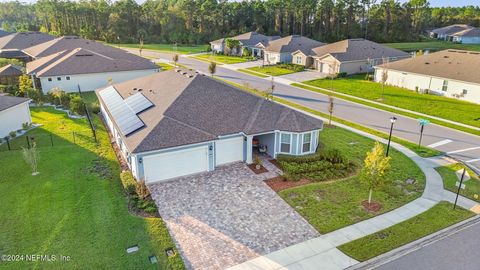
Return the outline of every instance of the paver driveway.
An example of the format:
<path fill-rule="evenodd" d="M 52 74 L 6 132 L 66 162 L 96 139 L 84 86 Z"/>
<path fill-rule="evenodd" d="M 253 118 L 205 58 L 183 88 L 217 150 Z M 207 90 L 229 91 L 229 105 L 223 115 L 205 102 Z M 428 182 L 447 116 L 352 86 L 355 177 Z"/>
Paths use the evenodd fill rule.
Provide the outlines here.
<path fill-rule="evenodd" d="M 150 186 L 153 198 L 159 207 L 159 211 L 169 230 L 188 269 L 222 269 L 303 241 L 319 236 L 318 232 L 262 181 L 266 177 L 262 175 L 255 175 L 244 163 L 238 163 L 219 168 L 212 172 L 186 177 L 169 182 L 154 184 Z"/>

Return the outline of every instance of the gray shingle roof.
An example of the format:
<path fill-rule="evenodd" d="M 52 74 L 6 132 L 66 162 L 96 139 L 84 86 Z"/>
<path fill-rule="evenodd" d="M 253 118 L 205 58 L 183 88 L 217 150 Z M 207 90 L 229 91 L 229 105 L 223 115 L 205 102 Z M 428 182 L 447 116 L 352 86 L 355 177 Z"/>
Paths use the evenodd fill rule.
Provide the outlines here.
<path fill-rule="evenodd" d="M 2 111 L 20 104 L 28 101 L 29 100 L 28 98 L 16 97 L 12 96 L 0 95 L 0 111 Z"/>
<path fill-rule="evenodd" d="M 66 50 L 55 54 L 40 58 L 34 61 L 27 63 L 27 70 L 28 74 L 36 74 L 37 77 L 56 76 L 64 75 L 97 73 L 138 70 L 157 69 L 158 67 L 149 60 L 116 48 L 111 47 L 106 50 L 101 52 L 97 52 L 82 48 L 78 48 L 71 50 Z"/>
<path fill-rule="evenodd" d="M 56 37 L 43 33 L 39 32 L 20 32 L 18 33 L 13 33 L 9 35 L 0 38 L 0 50 L 9 49 L 23 50 L 29 47 L 37 45 L 51 40 Z"/>
<path fill-rule="evenodd" d="M 341 41 L 325 45 L 312 49 L 312 56 L 317 57 L 321 57 L 330 54 L 340 62 L 353 61 L 372 59 L 380 59 L 383 57 L 408 57 L 411 55 L 403 51 L 392 48 L 364 39 L 347 39 Z"/>
<path fill-rule="evenodd" d="M 259 43 L 265 44 L 264 45 L 264 46 L 269 43 L 269 42 L 280 38 L 279 36 L 268 36 L 252 31 L 253 32 L 248 32 L 243 34 L 232 37 L 232 39 L 234 39 L 240 41 L 243 46 L 253 47 Z M 223 38 L 210 42 L 212 44 L 222 44 L 225 40 L 227 38 Z"/>
<path fill-rule="evenodd" d="M 0 76 L 19 76 L 23 74 L 23 68 L 19 66 L 10 64 L 7 65 L 2 67 L 0 67 Z"/>
<path fill-rule="evenodd" d="M 435 29 L 434 29 L 430 31 L 439 35 L 448 35 L 456 33 L 464 30 L 471 29 L 474 27 L 464 24 L 455 24 L 451 25 Z"/>
<path fill-rule="evenodd" d="M 0 30 L 0 37 L 6 36 L 12 33 L 8 32 L 7 32 L 3 30 Z"/>
<path fill-rule="evenodd" d="M 97 52 L 102 52 L 110 50 L 112 47 L 103 44 L 92 40 L 83 39 L 76 36 L 63 36 L 22 50 L 29 55 L 35 58 L 43 57 L 66 50 L 70 50 L 80 48 L 91 50 Z"/>
<path fill-rule="evenodd" d="M 125 137 L 124 140 L 128 148 L 133 152 L 142 152 L 207 141 L 215 139 L 219 136 L 239 133 L 254 134 L 279 130 L 295 132 L 301 132 L 319 129 L 324 125 L 322 121 L 268 100 L 238 89 L 232 86 L 205 76 L 193 74 L 191 78 L 172 70 L 155 74 L 145 77 L 114 85 L 115 88 L 124 99 L 136 92 L 132 88 L 143 89 L 143 93 L 155 106 L 138 114 L 139 118 L 145 123 L 145 127 Z"/>
<path fill-rule="evenodd" d="M 454 33 L 452 36 L 471 37 L 480 37 L 480 28 L 471 28 L 469 29 L 468 29 Z"/>
<path fill-rule="evenodd" d="M 394 70 L 438 77 L 473 83 L 480 84 L 480 72 L 475 72 L 480 66 L 480 52 L 456 50 L 452 50 L 450 49 L 424 55 L 413 58 L 396 61 L 388 64 L 389 69 Z M 379 65 L 380 68 L 386 65 Z"/>
<path fill-rule="evenodd" d="M 272 41 L 270 41 L 268 46 L 264 50 L 273 52 L 282 53 L 292 53 L 299 50 L 308 55 L 309 55 L 312 49 L 324 45 L 324 43 L 301 36 L 294 35 L 289 36 Z"/>

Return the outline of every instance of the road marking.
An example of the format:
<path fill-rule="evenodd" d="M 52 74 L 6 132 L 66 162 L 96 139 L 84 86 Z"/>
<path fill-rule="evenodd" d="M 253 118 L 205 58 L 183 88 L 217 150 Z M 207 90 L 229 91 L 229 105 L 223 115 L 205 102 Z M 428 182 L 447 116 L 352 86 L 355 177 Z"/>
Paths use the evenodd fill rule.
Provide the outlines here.
<path fill-rule="evenodd" d="M 452 140 L 448 139 L 446 139 L 441 141 L 428 145 L 427 147 L 433 148 L 443 145 L 447 144 L 452 142 Z"/>
<path fill-rule="evenodd" d="M 478 161 L 480 161 L 480 158 L 476 158 L 478 159 L 473 159 L 465 161 L 467 163 L 472 163 Z"/>
<path fill-rule="evenodd" d="M 473 150 L 480 149 L 480 147 L 471 147 L 473 148 L 468 148 L 459 150 L 451 151 L 452 152 L 447 152 L 447 154 L 453 154 L 462 152 L 469 151 Z"/>

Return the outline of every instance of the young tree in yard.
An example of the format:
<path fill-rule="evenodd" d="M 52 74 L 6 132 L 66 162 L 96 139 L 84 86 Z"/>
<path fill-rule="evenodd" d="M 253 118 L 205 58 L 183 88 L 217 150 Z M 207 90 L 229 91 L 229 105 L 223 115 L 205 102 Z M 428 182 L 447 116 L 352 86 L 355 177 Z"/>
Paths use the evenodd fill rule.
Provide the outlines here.
<path fill-rule="evenodd" d="M 385 176 L 389 168 L 390 164 L 389 165 L 390 157 L 385 157 L 383 145 L 376 141 L 375 145 L 371 151 L 367 153 L 367 155 L 364 161 L 364 166 L 361 172 L 360 180 L 367 186 L 369 190 L 368 202 L 370 205 L 372 196 L 373 190 L 379 189 L 384 185 L 386 181 Z"/>
<path fill-rule="evenodd" d="M 243 49 L 242 56 L 246 57 L 250 57 L 251 56 L 251 52 L 248 48 L 244 47 Z"/>
<path fill-rule="evenodd" d="M 381 99 L 383 102 L 384 98 L 384 90 L 386 82 L 388 79 L 388 71 L 389 71 L 388 67 L 389 63 L 389 59 L 387 58 L 383 58 L 383 66 L 381 76 L 382 88 L 382 92 Z"/>
<path fill-rule="evenodd" d="M 27 96 L 30 90 L 33 89 L 33 85 L 31 77 L 28 75 L 24 74 L 19 77 L 19 94 L 23 96 Z"/>
<path fill-rule="evenodd" d="M 175 67 L 177 67 L 177 63 L 179 58 L 178 54 L 174 54 L 173 57 L 173 59 L 172 59 L 174 63 Z"/>
<path fill-rule="evenodd" d="M 331 95 L 327 96 L 329 97 L 329 103 L 328 107 L 329 117 L 329 126 L 331 126 L 331 122 L 332 116 L 334 109 L 334 97 Z"/>
<path fill-rule="evenodd" d="M 36 144 L 37 143 L 33 142 L 30 148 L 23 148 L 22 146 L 22 152 L 24 159 L 29 166 L 30 166 L 32 171 L 32 175 L 38 175 L 38 169 L 39 153 L 37 149 Z"/>
<path fill-rule="evenodd" d="M 56 87 L 52 89 L 51 88 L 50 92 L 55 99 L 56 97 L 59 101 L 60 106 L 61 105 L 63 104 L 62 99 L 65 94 L 65 91 L 64 91 L 58 87 Z"/>
<path fill-rule="evenodd" d="M 231 54 L 233 50 L 239 47 L 240 46 L 240 42 L 237 40 L 229 38 L 228 37 L 225 41 L 226 46 L 228 49 L 228 54 Z"/>
<path fill-rule="evenodd" d="M 216 63 L 214 62 L 210 62 L 208 69 L 209 69 L 209 73 L 211 74 L 212 78 L 213 76 L 216 72 Z"/>
<path fill-rule="evenodd" d="M 80 96 L 80 95 L 75 94 L 77 95 L 73 95 L 70 100 L 70 111 L 78 115 L 84 115 L 85 113 L 85 105 L 83 100 Z"/>
<path fill-rule="evenodd" d="M 329 66 L 329 72 L 328 76 L 331 80 L 331 89 L 329 90 L 333 91 L 333 81 L 338 75 L 338 71 L 337 73 L 338 66 L 337 62 L 332 62 Z"/>

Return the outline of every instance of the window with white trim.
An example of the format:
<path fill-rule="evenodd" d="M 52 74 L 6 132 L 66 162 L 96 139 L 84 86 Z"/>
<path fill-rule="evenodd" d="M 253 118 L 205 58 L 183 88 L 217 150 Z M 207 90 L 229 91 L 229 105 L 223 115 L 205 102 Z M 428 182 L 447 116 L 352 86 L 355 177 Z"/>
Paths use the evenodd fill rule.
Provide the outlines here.
<path fill-rule="evenodd" d="M 302 57 L 300 56 L 296 56 L 296 64 L 301 64 L 302 62 Z"/>
<path fill-rule="evenodd" d="M 311 137 L 312 139 L 311 133 L 306 133 L 304 134 L 303 134 L 302 151 L 302 153 L 310 152 L 311 146 Z"/>
<path fill-rule="evenodd" d="M 281 134 L 280 151 L 280 152 L 285 153 L 290 153 L 291 147 L 291 134 L 287 134 L 283 133 Z"/>
<path fill-rule="evenodd" d="M 448 89 L 448 82 L 449 81 L 445 80 L 444 79 L 442 87 L 442 91 L 447 91 Z"/>

